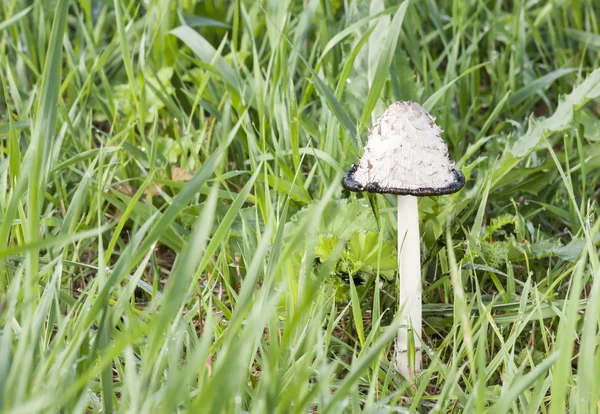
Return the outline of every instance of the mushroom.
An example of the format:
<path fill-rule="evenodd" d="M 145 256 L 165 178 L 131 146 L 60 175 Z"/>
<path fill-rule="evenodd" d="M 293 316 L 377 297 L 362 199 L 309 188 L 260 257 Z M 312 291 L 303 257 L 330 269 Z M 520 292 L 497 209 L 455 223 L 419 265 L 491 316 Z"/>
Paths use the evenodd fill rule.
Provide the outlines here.
<path fill-rule="evenodd" d="M 449 159 L 447 146 L 441 137 L 442 130 L 435 124 L 435 119 L 418 103 L 410 101 L 398 101 L 389 106 L 371 128 L 363 154 L 357 165 L 353 165 L 343 179 L 343 184 L 346 189 L 357 192 L 389 193 L 398 195 L 398 256 L 400 293 L 399 297 L 402 325 L 399 330 L 396 345 L 397 356 L 396 369 L 413 384 L 415 375 L 421 370 L 422 349 L 420 340 L 422 320 L 420 238 L 417 196 L 430 196 L 454 193 L 460 190 L 464 185 L 464 175 L 454 168 L 454 163 Z M 408 344 L 413 334 L 415 349 L 414 365 L 409 365 Z"/>

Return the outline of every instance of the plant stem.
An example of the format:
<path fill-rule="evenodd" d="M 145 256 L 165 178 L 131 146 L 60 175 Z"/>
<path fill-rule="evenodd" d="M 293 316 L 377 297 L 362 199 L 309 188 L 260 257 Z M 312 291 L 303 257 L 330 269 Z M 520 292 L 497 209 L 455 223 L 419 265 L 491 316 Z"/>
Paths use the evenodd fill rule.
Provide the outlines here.
<path fill-rule="evenodd" d="M 421 345 L 422 307 L 422 297 L 420 258 L 420 243 L 418 205 L 418 199 L 414 196 L 398 196 L 398 250 L 400 295 L 399 304 L 403 326 L 399 329 L 396 347 L 397 352 L 396 369 L 413 384 L 415 374 L 421 371 L 421 360 L 422 350 Z M 408 346 L 414 340 L 414 359 L 408 355 L 413 348 Z"/>

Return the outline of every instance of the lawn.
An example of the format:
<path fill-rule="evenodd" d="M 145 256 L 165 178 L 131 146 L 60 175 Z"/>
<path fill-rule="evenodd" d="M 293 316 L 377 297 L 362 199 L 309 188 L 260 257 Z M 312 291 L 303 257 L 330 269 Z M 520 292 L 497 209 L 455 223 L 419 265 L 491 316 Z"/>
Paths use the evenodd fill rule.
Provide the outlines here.
<path fill-rule="evenodd" d="M 595 0 L 515 1 L 471 0 L 259 0 L 2 0 L 0 8 L 0 413 L 351 413 L 534 413 L 597 412 L 600 408 L 600 68 L 600 8 Z M 415 100 L 433 114 L 466 185 L 457 194 L 419 198 L 423 300 L 423 369 L 412 384 L 396 372 L 394 340 L 399 326 L 396 196 L 344 191 L 341 178 L 362 153 L 371 125 L 389 104 L 399 100 Z"/>

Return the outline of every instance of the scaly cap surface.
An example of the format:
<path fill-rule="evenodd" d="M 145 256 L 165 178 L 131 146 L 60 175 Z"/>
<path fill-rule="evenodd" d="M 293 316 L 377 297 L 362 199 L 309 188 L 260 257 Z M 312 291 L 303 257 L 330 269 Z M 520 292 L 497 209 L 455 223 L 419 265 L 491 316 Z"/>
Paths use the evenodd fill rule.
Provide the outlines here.
<path fill-rule="evenodd" d="M 408 101 L 398 101 L 389 106 L 379 118 L 370 131 L 363 155 L 357 165 L 353 165 L 349 172 L 344 176 L 343 186 L 352 191 L 363 191 L 404 195 L 427 196 L 453 193 L 464 187 L 464 177 L 461 172 L 454 169 L 454 163 L 449 159 L 447 146 L 441 137 L 442 131 L 435 122 L 435 118 L 416 102 Z"/>

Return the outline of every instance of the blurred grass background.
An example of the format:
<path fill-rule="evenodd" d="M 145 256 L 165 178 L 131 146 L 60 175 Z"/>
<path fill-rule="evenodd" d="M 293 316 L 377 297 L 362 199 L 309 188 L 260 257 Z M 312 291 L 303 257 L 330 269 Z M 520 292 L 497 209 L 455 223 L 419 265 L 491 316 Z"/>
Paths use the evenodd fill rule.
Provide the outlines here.
<path fill-rule="evenodd" d="M 1 413 L 87 412 L 298 413 L 387 412 L 597 412 L 600 399 L 598 218 L 600 194 L 600 9 L 594 0 L 512 1 L 472 0 L 436 1 L 203 0 L 5 0 L 0 5 L 0 409 Z M 372 121 L 395 100 L 416 100 L 436 115 L 453 158 L 466 176 L 467 187 L 455 195 L 420 199 L 423 259 L 425 368 L 413 388 L 393 370 L 397 302 L 395 269 L 395 197 L 378 195 L 370 200 L 341 190 L 341 175 L 358 159 Z"/>

